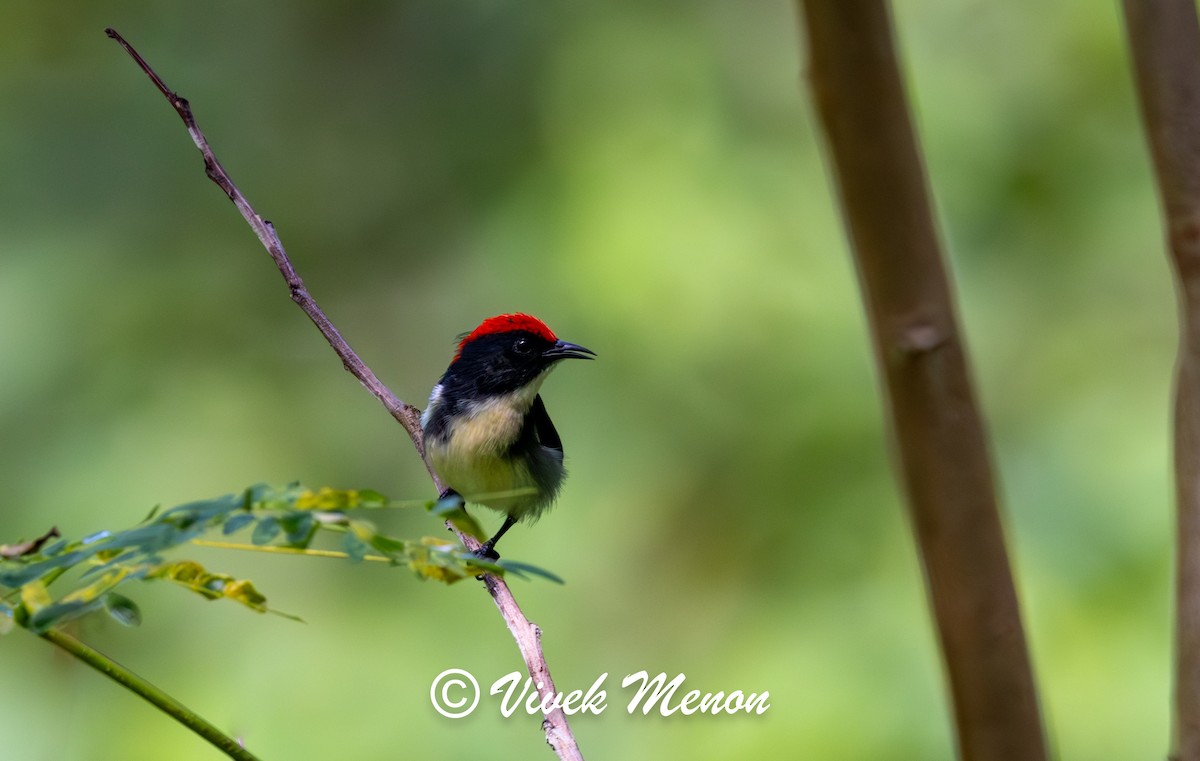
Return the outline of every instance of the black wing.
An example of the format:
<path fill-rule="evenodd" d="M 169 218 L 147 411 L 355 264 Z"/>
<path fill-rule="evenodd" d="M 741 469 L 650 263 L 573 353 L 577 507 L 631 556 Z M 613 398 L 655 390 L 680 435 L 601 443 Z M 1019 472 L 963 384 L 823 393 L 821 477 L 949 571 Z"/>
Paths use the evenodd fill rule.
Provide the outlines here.
<path fill-rule="evenodd" d="M 562 452 L 563 448 L 562 442 L 556 429 L 549 416 L 541 397 L 536 395 L 527 418 L 526 427 L 532 427 L 538 441 L 543 446 Z"/>

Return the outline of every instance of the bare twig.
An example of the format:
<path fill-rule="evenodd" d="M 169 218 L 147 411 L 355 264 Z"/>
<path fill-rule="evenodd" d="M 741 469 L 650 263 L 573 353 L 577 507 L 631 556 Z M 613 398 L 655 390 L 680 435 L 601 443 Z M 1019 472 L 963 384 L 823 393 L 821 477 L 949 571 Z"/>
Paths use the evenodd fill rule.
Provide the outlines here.
<path fill-rule="evenodd" d="M 1176 366 L 1174 410 L 1174 460 L 1176 499 L 1176 603 L 1172 760 L 1195 761 L 1200 758 L 1200 27 L 1194 0 L 1125 0 L 1123 5 L 1144 124 L 1155 167 L 1179 297 L 1180 340 Z"/>
<path fill-rule="evenodd" d="M 225 192 L 254 232 L 275 263 L 289 288 L 292 299 L 314 323 L 350 372 L 374 395 L 406 430 L 422 458 L 423 452 L 419 410 L 403 402 L 385 386 L 349 346 L 332 323 L 312 298 L 293 266 L 272 224 L 258 215 L 218 161 L 197 125 L 188 101 L 170 89 L 134 48 L 114 29 L 106 28 L 106 34 L 118 42 L 149 77 L 182 119 L 190 136 L 204 158 L 206 175 Z"/>
<path fill-rule="evenodd" d="M 425 459 L 419 410 L 399 399 L 355 353 L 311 296 L 293 266 L 272 224 L 260 216 L 233 182 L 213 153 L 197 124 L 188 101 L 171 90 L 134 48 L 115 29 L 107 28 L 106 34 L 118 42 L 150 78 L 182 119 L 193 141 L 203 156 L 207 176 L 225 192 L 255 233 L 275 263 L 288 286 L 292 299 L 309 317 L 342 361 L 345 368 L 361 382 L 405 429 L 439 492 L 445 488 Z M 555 690 L 540 642 L 540 630 L 525 617 L 505 581 L 491 574 L 484 576 L 485 585 L 516 641 L 536 689 L 543 698 L 553 695 Z M 582 756 L 561 707 L 556 708 L 545 717 L 543 726 L 548 744 L 563 761 L 582 761 Z M 471 550 L 479 549 L 480 541 L 447 523 L 447 527 L 455 532 L 464 546 Z"/>
<path fill-rule="evenodd" d="M 1037 761 L 1047 757 L 1036 692 L 997 506 L 984 424 L 978 411 L 927 193 L 923 164 L 911 123 L 894 48 L 889 10 L 885 0 L 804 0 L 798 3 L 807 33 L 810 84 L 824 130 L 867 309 L 877 362 L 883 381 L 898 466 L 923 564 L 953 699 L 960 755 L 965 761 Z"/>

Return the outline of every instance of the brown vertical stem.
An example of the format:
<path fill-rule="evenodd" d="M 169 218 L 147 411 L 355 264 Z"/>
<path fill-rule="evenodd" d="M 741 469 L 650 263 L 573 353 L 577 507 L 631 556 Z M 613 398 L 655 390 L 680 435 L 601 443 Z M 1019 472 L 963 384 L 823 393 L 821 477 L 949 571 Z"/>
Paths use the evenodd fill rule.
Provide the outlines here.
<path fill-rule="evenodd" d="M 1039 761 L 1047 756 L 1037 696 L 997 505 L 984 425 L 977 407 L 929 201 L 923 164 L 911 123 L 895 52 L 888 5 L 880 0 L 798 0 L 808 44 L 808 78 L 827 143 L 866 306 L 878 367 L 882 376 L 896 460 L 923 564 L 953 701 L 960 756 L 968 761 Z"/>
<path fill-rule="evenodd" d="M 1177 508 L 1177 565 L 1172 759 L 1200 759 L 1200 124 L 1200 29 L 1194 0 L 1124 0 L 1123 5 L 1144 125 L 1154 162 L 1180 302 L 1180 340 L 1176 369 L 1174 409 L 1174 460 Z"/>

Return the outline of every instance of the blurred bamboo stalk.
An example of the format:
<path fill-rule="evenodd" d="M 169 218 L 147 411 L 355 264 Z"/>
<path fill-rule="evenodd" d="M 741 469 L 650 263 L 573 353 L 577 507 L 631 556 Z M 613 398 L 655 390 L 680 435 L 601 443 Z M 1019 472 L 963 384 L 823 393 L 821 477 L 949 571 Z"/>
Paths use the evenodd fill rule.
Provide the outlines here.
<path fill-rule="evenodd" d="M 1180 303 L 1180 339 L 1176 369 L 1174 409 L 1174 462 L 1177 509 L 1175 654 L 1172 759 L 1178 761 L 1200 759 L 1200 28 L 1194 0 L 1124 0 L 1123 5 L 1142 117 L 1155 168 Z"/>
<path fill-rule="evenodd" d="M 978 411 L 928 197 L 923 164 L 910 119 L 894 47 L 889 8 L 884 0 L 797 0 L 808 42 L 808 79 L 823 128 L 856 263 L 889 412 L 896 461 L 919 548 L 952 695 L 960 757 L 969 761 L 1038 761 L 1048 758 L 1038 700 L 1000 521 L 984 424 Z"/>

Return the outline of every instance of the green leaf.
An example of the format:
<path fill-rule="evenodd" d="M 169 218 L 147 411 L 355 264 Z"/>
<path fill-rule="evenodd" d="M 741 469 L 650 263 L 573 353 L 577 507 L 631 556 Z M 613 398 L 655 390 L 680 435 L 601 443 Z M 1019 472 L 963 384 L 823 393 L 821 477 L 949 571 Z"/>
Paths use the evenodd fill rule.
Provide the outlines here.
<path fill-rule="evenodd" d="M 256 520 L 256 516 L 249 512 L 242 512 L 231 516 L 225 522 L 222 531 L 224 535 L 229 535 L 234 533 L 248 525 Z"/>
<path fill-rule="evenodd" d="M 377 534 L 377 530 L 375 526 L 372 522 L 361 519 L 353 519 L 348 522 L 348 528 L 357 538 L 364 542 L 368 542 Z"/>
<path fill-rule="evenodd" d="M 51 557 L 60 554 L 68 545 L 68 540 L 61 540 L 49 546 L 42 549 L 39 554 L 44 557 Z"/>
<path fill-rule="evenodd" d="M 280 517 L 280 524 L 285 533 L 285 543 L 289 546 L 303 548 L 308 546 L 317 529 L 317 523 L 311 511 L 291 510 Z"/>
<path fill-rule="evenodd" d="M 409 567 L 421 578 L 451 584 L 466 578 L 466 574 L 458 570 L 424 560 L 414 559 L 409 561 Z"/>
<path fill-rule="evenodd" d="M 228 598 L 240 603 L 258 612 L 266 612 L 266 599 L 254 586 L 250 581 L 236 579 L 228 575 L 208 572 L 202 565 L 193 561 L 178 561 L 155 570 L 149 578 L 161 578 L 175 582 L 210 600 Z"/>
<path fill-rule="evenodd" d="M 360 500 L 360 506 L 365 507 L 381 507 L 385 505 L 389 502 L 388 498 L 380 492 L 369 489 L 363 489 L 358 492 Z"/>
<path fill-rule="evenodd" d="M 64 604 L 78 602 L 89 603 L 95 600 L 103 602 L 103 598 L 114 588 L 128 578 L 142 578 L 154 568 L 147 564 L 133 564 L 122 566 L 114 566 L 93 582 L 85 586 L 78 588 L 63 596 L 60 602 Z"/>
<path fill-rule="evenodd" d="M 282 529 L 278 519 L 274 516 L 267 516 L 260 519 L 252 535 L 251 540 L 254 545 L 263 545 L 271 542 L 274 538 L 280 534 Z"/>
<path fill-rule="evenodd" d="M 362 500 L 361 492 L 354 490 L 337 490 L 327 487 L 321 487 L 316 493 L 308 489 L 295 498 L 294 505 L 297 509 L 308 510 L 343 511 L 361 506 Z M 380 496 L 375 491 L 371 495 Z"/>
<path fill-rule="evenodd" d="M 255 503 L 262 502 L 268 495 L 273 493 L 273 489 L 268 484 L 259 483 L 246 489 L 243 494 L 243 501 L 242 505 L 243 509 L 248 511 L 252 509 Z"/>
<path fill-rule="evenodd" d="M 201 530 L 210 523 L 234 511 L 243 508 L 243 494 L 228 494 L 213 499 L 198 501 L 173 508 L 163 513 L 157 522 L 164 523 L 169 523 L 183 529 L 189 529 L 197 527 Z"/>
<path fill-rule="evenodd" d="M 479 557 L 469 552 L 457 552 L 458 556 L 460 560 L 473 575 L 478 575 L 482 573 L 491 573 L 495 575 L 503 576 L 507 570 L 498 561 L 494 561 Z"/>
<path fill-rule="evenodd" d="M 31 614 L 28 621 L 28 628 L 36 634 L 41 634 L 57 623 L 76 618 L 104 606 L 103 600 L 99 598 L 93 599 L 86 599 L 65 600 L 48 605 Z"/>
<path fill-rule="evenodd" d="M 179 513 L 172 519 L 168 520 L 169 514 L 165 514 L 161 520 L 116 533 L 90 547 L 93 552 L 106 552 L 131 548 L 136 548 L 145 553 L 152 553 L 178 545 L 187 541 L 203 532 L 204 527 L 189 517 L 181 518 Z"/>
<path fill-rule="evenodd" d="M 118 622 L 129 627 L 135 627 L 141 624 L 142 618 L 139 608 L 133 600 L 114 592 L 109 592 L 104 598 L 105 610 Z"/>
<path fill-rule="evenodd" d="M 249 580 L 231 580 L 224 584 L 223 592 L 224 596 L 240 603 L 258 612 L 267 612 L 266 597 L 259 592 Z"/>
<path fill-rule="evenodd" d="M 92 566 L 83 572 L 81 578 L 95 577 L 123 564 L 130 564 L 140 557 L 145 557 L 144 553 L 135 549 L 122 552 L 115 550 L 96 553 L 94 557 L 98 564 Z"/>
<path fill-rule="evenodd" d="M 444 518 L 459 531 L 474 537 L 482 541 L 485 535 L 480 525 L 465 511 L 465 504 L 460 496 L 455 493 L 434 503 L 430 510 L 433 515 Z"/>
<path fill-rule="evenodd" d="M 22 605 L 29 614 L 27 626 L 36 633 L 42 633 L 59 622 L 80 616 L 104 606 L 108 591 L 128 577 L 138 577 L 145 574 L 145 568 L 131 567 L 111 570 L 97 581 L 73 591 L 57 601 L 52 601 L 42 581 L 31 582 L 21 588 Z"/>
<path fill-rule="evenodd" d="M 420 541 L 408 543 L 408 565 L 420 578 L 438 581 L 449 584 L 485 573 L 493 573 L 503 575 L 504 569 L 489 561 L 478 558 L 469 553 L 464 553 L 459 545 L 454 541 L 438 537 L 423 537 Z"/>
<path fill-rule="evenodd" d="M 15 589 L 44 576 L 60 567 L 68 567 L 73 565 L 85 556 L 85 553 L 73 553 L 69 556 L 65 555 L 42 562 L 22 566 L 0 569 L 0 585 Z"/>
<path fill-rule="evenodd" d="M 461 531 L 482 537 L 484 532 L 463 508 L 460 497 L 435 502 L 393 502 L 375 490 L 308 489 L 297 483 L 279 489 L 263 484 L 212 499 L 190 502 L 161 512 L 157 507 L 139 524 L 123 531 L 98 531 L 78 541 L 52 540 L 52 531 L 32 542 L 4 547 L 7 557 L 0 557 L 0 585 L 19 593 L 22 603 L 0 601 L 0 629 L 17 625 L 43 631 L 61 621 L 102 608 L 124 625 L 136 625 L 142 620 L 139 607 L 114 589 L 133 579 L 166 579 L 208 599 L 229 598 L 257 611 L 267 611 L 266 598 L 248 581 L 209 571 L 193 561 L 166 562 L 162 556 L 168 551 L 219 528 L 226 536 L 250 527 L 253 544 L 262 545 L 282 541 L 294 548 L 307 549 L 318 532 L 340 532 L 343 547 L 351 560 L 358 563 L 372 550 L 388 558 L 394 564 L 406 564 L 421 577 L 450 583 L 486 572 L 530 572 L 560 581 L 553 574 L 519 564 L 499 565 L 468 556 L 460 557 L 461 548 L 451 540 L 430 538 L 418 542 L 382 536 L 371 521 L 347 518 L 346 510 L 424 504 Z M 74 583 L 72 588 L 56 600 L 46 586 L 72 568 L 77 571 L 60 584 Z"/>
<path fill-rule="evenodd" d="M 363 561 L 368 549 L 368 545 L 356 535 L 350 532 L 343 534 L 342 545 L 343 549 L 347 554 L 349 560 L 353 563 L 359 563 Z"/>
<path fill-rule="evenodd" d="M 496 563 L 502 568 L 520 575 L 526 573 L 542 577 L 553 582 L 561 585 L 565 585 L 565 581 L 560 577 L 553 573 L 545 569 L 529 564 L 508 560 L 501 559 Z"/>
<path fill-rule="evenodd" d="M 152 578 L 163 578 L 184 584 L 189 584 L 205 573 L 203 566 L 193 561 L 184 560 L 172 563 L 158 569 L 152 574 Z"/>
<path fill-rule="evenodd" d="M 481 526 L 465 510 L 461 510 L 451 514 L 447 518 L 454 527 L 459 531 L 469 535 L 481 541 L 487 536 Z"/>
<path fill-rule="evenodd" d="M 407 551 L 408 543 L 402 540 L 395 539 L 381 534 L 375 534 L 369 541 L 370 546 L 379 552 L 389 557 L 394 557 L 398 555 L 404 555 Z"/>
<path fill-rule="evenodd" d="M 265 612 L 275 615 L 300 623 L 307 623 L 304 619 L 297 615 L 291 614 L 271 608 L 270 608 Z"/>
<path fill-rule="evenodd" d="M 440 499 L 431 506 L 430 511 L 434 516 L 442 516 L 455 511 L 462 509 L 465 504 L 461 496 L 453 493 L 448 496 Z"/>
<path fill-rule="evenodd" d="M 20 590 L 20 596 L 22 605 L 30 614 L 34 614 L 45 607 L 51 605 L 53 601 L 48 591 L 43 583 L 39 581 L 33 581 L 22 586 Z"/>

